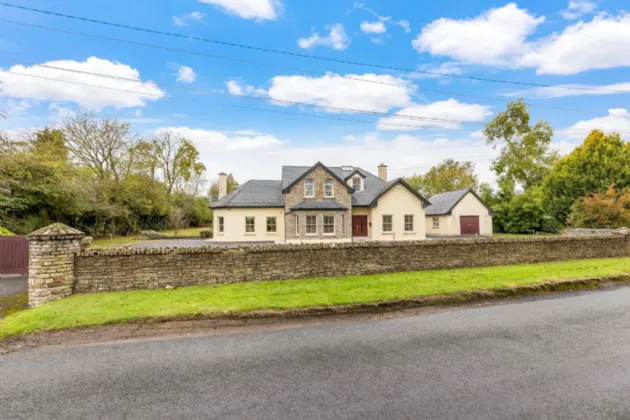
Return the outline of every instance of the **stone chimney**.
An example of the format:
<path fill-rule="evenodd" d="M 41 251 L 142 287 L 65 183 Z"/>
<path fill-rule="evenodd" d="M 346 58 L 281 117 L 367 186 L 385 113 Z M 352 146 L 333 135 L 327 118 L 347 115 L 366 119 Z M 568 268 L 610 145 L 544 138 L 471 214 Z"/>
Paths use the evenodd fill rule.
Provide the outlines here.
<path fill-rule="evenodd" d="M 384 181 L 387 182 L 388 180 L 387 167 L 388 166 L 383 163 L 381 163 L 378 167 L 378 177 Z"/>
<path fill-rule="evenodd" d="M 220 172 L 222 173 L 219 173 L 219 182 L 218 195 L 218 199 L 220 199 L 224 197 L 227 193 L 227 176 L 224 172 Z"/>

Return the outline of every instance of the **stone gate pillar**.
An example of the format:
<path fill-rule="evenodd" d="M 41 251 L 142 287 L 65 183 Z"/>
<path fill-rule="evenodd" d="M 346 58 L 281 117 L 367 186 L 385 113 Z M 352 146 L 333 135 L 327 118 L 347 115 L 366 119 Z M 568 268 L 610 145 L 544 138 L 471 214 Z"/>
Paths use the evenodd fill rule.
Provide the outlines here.
<path fill-rule="evenodd" d="M 33 307 L 69 296 L 73 293 L 74 269 L 74 254 L 81 250 L 84 233 L 78 230 L 60 223 L 56 223 L 38 230 L 28 235 L 29 245 L 29 268 L 28 291 L 29 305 Z"/>

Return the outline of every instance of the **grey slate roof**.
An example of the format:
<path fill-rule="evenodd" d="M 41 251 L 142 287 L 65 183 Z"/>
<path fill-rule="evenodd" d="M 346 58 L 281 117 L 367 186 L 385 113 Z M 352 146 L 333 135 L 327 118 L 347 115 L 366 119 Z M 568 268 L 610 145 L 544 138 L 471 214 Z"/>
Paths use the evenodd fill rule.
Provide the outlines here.
<path fill-rule="evenodd" d="M 273 180 L 251 180 L 240 186 L 237 190 L 232 192 L 215 202 L 211 204 L 210 208 L 221 208 L 230 207 L 234 208 L 265 207 L 284 207 L 284 196 L 282 190 L 282 182 Z"/>
<path fill-rule="evenodd" d="M 425 210 L 425 214 L 429 216 L 446 215 L 451 214 L 452 209 L 463 199 L 466 194 L 470 192 L 488 209 L 490 214 L 494 214 L 491 208 L 486 204 L 481 199 L 475 192 L 470 189 L 464 189 L 460 190 L 457 190 L 434 195 L 428 201 L 432 204 Z"/>
<path fill-rule="evenodd" d="M 359 172 L 364 178 L 364 190 L 352 193 L 352 203 L 353 207 L 370 206 L 381 190 L 385 187 L 386 182 L 374 175 L 360 168 L 354 167 L 350 170 L 345 170 L 341 167 L 327 167 L 336 175 L 344 181 L 355 172 Z M 308 166 L 282 166 L 282 188 L 285 189 L 306 172 L 313 167 Z"/>
<path fill-rule="evenodd" d="M 347 208 L 343 206 L 335 200 L 305 200 L 293 206 L 290 210 L 347 210 Z"/>

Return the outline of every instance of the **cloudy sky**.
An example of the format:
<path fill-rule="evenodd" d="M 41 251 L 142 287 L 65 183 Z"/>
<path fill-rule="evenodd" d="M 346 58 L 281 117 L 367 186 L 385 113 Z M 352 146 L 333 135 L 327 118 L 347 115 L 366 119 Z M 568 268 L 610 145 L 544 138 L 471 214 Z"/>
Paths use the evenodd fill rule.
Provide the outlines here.
<path fill-rule="evenodd" d="M 445 158 L 474 161 L 483 181 L 494 180 L 488 166 L 497 152 L 484 144 L 482 126 L 509 101 L 524 96 L 535 119 L 546 119 L 555 129 L 554 147 L 567 153 L 593 128 L 630 134 L 630 53 L 630 8 L 625 0 L 561 0 L 516 2 L 444 0 L 440 2 L 355 0 L 227 0 L 135 1 L 14 0 L 15 5 L 158 31 L 162 34 L 74 19 L 0 5 L 0 78 L 3 90 L 0 106 L 7 118 L 0 121 L 0 128 L 13 134 L 28 129 L 58 124 L 67 116 L 82 110 L 131 122 L 136 132 L 147 137 L 161 128 L 173 129 L 196 142 L 212 180 L 219 171 L 232 172 L 240 182 L 250 179 L 279 179 L 281 164 L 310 165 L 319 160 L 329 165 L 355 165 L 375 172 L 379 162 L 388 163 L 391 177 L 423 172 Z"/>

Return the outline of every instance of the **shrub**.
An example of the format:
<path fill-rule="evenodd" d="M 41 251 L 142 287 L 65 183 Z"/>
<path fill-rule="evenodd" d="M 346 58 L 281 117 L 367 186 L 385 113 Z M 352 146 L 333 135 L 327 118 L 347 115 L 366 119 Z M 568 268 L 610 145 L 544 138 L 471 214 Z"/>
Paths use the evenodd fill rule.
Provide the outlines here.
<path fill-rule="evenodd" d="M 606 192 L 585 197 L 580 198 L 573 203 L 569 217 L 569 224 L 574 227 L 579 228 L 611 228 L 626 227 L 630 225 L 630 190 L 619 192 L 611 185 Z"/>

